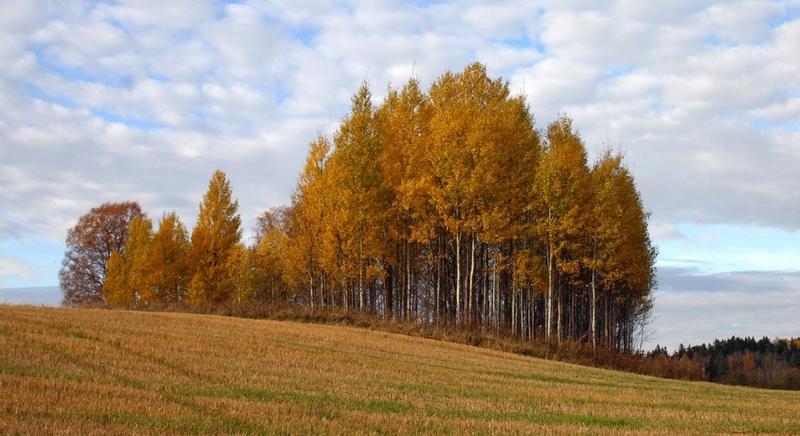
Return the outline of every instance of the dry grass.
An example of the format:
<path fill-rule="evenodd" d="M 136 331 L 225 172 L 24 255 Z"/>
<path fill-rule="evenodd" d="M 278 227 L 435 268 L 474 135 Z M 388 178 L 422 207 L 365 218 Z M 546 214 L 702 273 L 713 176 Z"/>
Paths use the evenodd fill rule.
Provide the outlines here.
<path fill-rule="evenodd" d="M 186 314 L 0 306 L 0 433 L 75 434 L 112 433 L 423 433 L 699 433 L 800 433 L 800 393 L 667 380 L 543 360 L 469 346 L 355 328 Z"/>

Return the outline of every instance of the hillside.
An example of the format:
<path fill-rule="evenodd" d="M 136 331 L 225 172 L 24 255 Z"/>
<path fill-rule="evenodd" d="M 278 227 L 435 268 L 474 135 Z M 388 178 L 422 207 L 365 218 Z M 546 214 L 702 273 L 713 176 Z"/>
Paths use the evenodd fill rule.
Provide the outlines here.
<path fill-rule="evenodd" d="M 800 432 L 800 393 L 674 381 L 565 364 L 455 344 L 353 328 L 182 314 L 0 306 L 0 433 L 160 433 L 375 432 L 564 432 Z"/>

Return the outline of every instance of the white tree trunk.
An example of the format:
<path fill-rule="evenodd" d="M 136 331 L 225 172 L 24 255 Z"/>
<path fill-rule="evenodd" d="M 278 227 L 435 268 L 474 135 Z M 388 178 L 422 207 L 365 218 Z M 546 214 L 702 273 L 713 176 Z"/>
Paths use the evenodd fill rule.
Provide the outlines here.
<path fill-rule="evenodd" d="M 475 259 L 475 253 L 476 247 L 475 236 L 473 233 L 471 244 L 470 266 L 469 277 L 468 301 L 467 306 L 468 313 L 467 317 L 467 321 L 470 322 L 472 321 L 473 310 L 474 292 L 474 281 Z"/>
<path fill-rule="evenodd" d="M 405 249 L 406 271 L 406 309 L 407 319 L 410 319 L 412 314 L 411 307 L 411 278 L 410 255 L 409 244 L 407 240 L 405 243 Z"/>
<path fill-rule="evenodd" d="M 436 319 L 436 323 L 439 323 L 440 319 L 440 296 L 441 274 L 441 259 L 438 258 L 438 249 L 437 251 L 437 256 L 436 261 L 437 265 L 436 278 L 436 294 L 435 309 L 436 313 L 435 315 Z M 438 239 L 437 244 L 438 246 Z"/>
<path fill-rule="evenodd" d="M 456 305 L 455 312 L 456 324 L 460 323 L 461 317 L 461 249 L 461 233 L 457 231 L 456 236 Z"/>
<path fill-rule="evenodd" d="M 363 276 L 364 263 L 363 252 L 363 240 L 361 240 L 359 244 L 359 310 L 363 311 L 364 307 L 364 297 Z"/>
<path fill-rule="evenodd" d="M 597 349 L 597 287 L 595 281 L 595 275 L 596 275 L 594 267 L 592 267 L 592 331 L 592 349 L 595 350 Z"/>
<path fill-rule="evenodd" d="M 560 346 L 562 337 L 562 319 L 563 297 L 563 287 L 559 285 L 558 290 L 556 297 L 557 301 L 557 313 L 556 326 L 557 342 Z"/>
<path fill-rule="evenodd" d="M 553 266 L 552 245 L 549 245 L 547 251 L 548 273 L 548 291 L 546 305 L 546 324 L 545 335 L 547 340 L 550 340 L 552 327 L 552 309 L 554 284 L 553 281 Z"/>
<path fill-rule="evenodd" d="M 499 332 L 499 297 L 497 293 L 497 266 L 494 262 L 492 270 L 492 305 L 493 319 L 495 326 L 496 334 L 500 333 Z"/>

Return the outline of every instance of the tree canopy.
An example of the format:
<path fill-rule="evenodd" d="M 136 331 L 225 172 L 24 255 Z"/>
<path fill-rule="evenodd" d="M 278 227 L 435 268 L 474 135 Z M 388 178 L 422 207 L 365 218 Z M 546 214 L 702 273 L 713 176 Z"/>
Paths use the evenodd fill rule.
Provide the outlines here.
<path fill-rule="evenodd" d="M 193 304 L 219 303 L 225 301 L 231 296 L 234 274 L 231 270 L 231 265 L 241 240 L 241 219 L 238 213 L 238 200 L 233 200 L 231 187 L 226 175 L 217 169 L 212 176 L 207 191 L 200 204 L 197 222 L 192 232 L 189 258 L 193 271 L 189 286 L 188 299 Z"/>
<path fill-rule="evenodd" d="M 142 215 L 142 210 L 137 202 L 123 202 L 121 203 L 105 203 L 92 209 L 78 220 L 77 224 L 68 231 L 66 241 L 67 248 L 59 275 L 60 286 L 64 293 L 65 303 L 69 305 L 98 304 L 105 302 L 101 291 L 106 277 L 107 263 L 113 252 L 122 252 L 128 236 L 128 226 L 135 217 Z"/>

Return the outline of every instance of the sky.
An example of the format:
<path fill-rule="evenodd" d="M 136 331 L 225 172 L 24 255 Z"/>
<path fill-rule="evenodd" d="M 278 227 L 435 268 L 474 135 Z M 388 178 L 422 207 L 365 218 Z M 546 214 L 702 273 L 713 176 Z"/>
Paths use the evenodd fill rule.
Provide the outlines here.
<path fill-rule="evenodd" d="M 484 62 L 491 75 L 504 77 L 515 94 L 525 94 L 540 129 L 561 113 L 571 116 L 585 141 L 592 160 L 608 146 L 623 152 L 649 212 L 651 235 L 658 248 L 659 283 L 649 345 L 675 346 L 735 335 L 800 336 L 800 172 L 800 1 L 508 1 L 486 2 L 316 1 L 296 0 L 221 2 L 198 0 L 45 1 L 5 0 L 0 18 L 0 222 L 0 288 L 6 288 L 6 301 L 24 301 L 25 288 L 56 286 L 66 231 L 90 208 L 106 201 L 137 200 L 154 219 L 174 209 L 190 227 L 212 171 L 218 168 L 229 174 L 246 228 L 251 229 L 260 211 L 288 203 L 310 141 L 319 133 L 332 134 L 348 109 L 350 96 L 365 79 L 379 102 L 389 85 L 400 86 L 413 74 L 426 86 L 447 70 L 457 71 L 473 61 Z"/>

